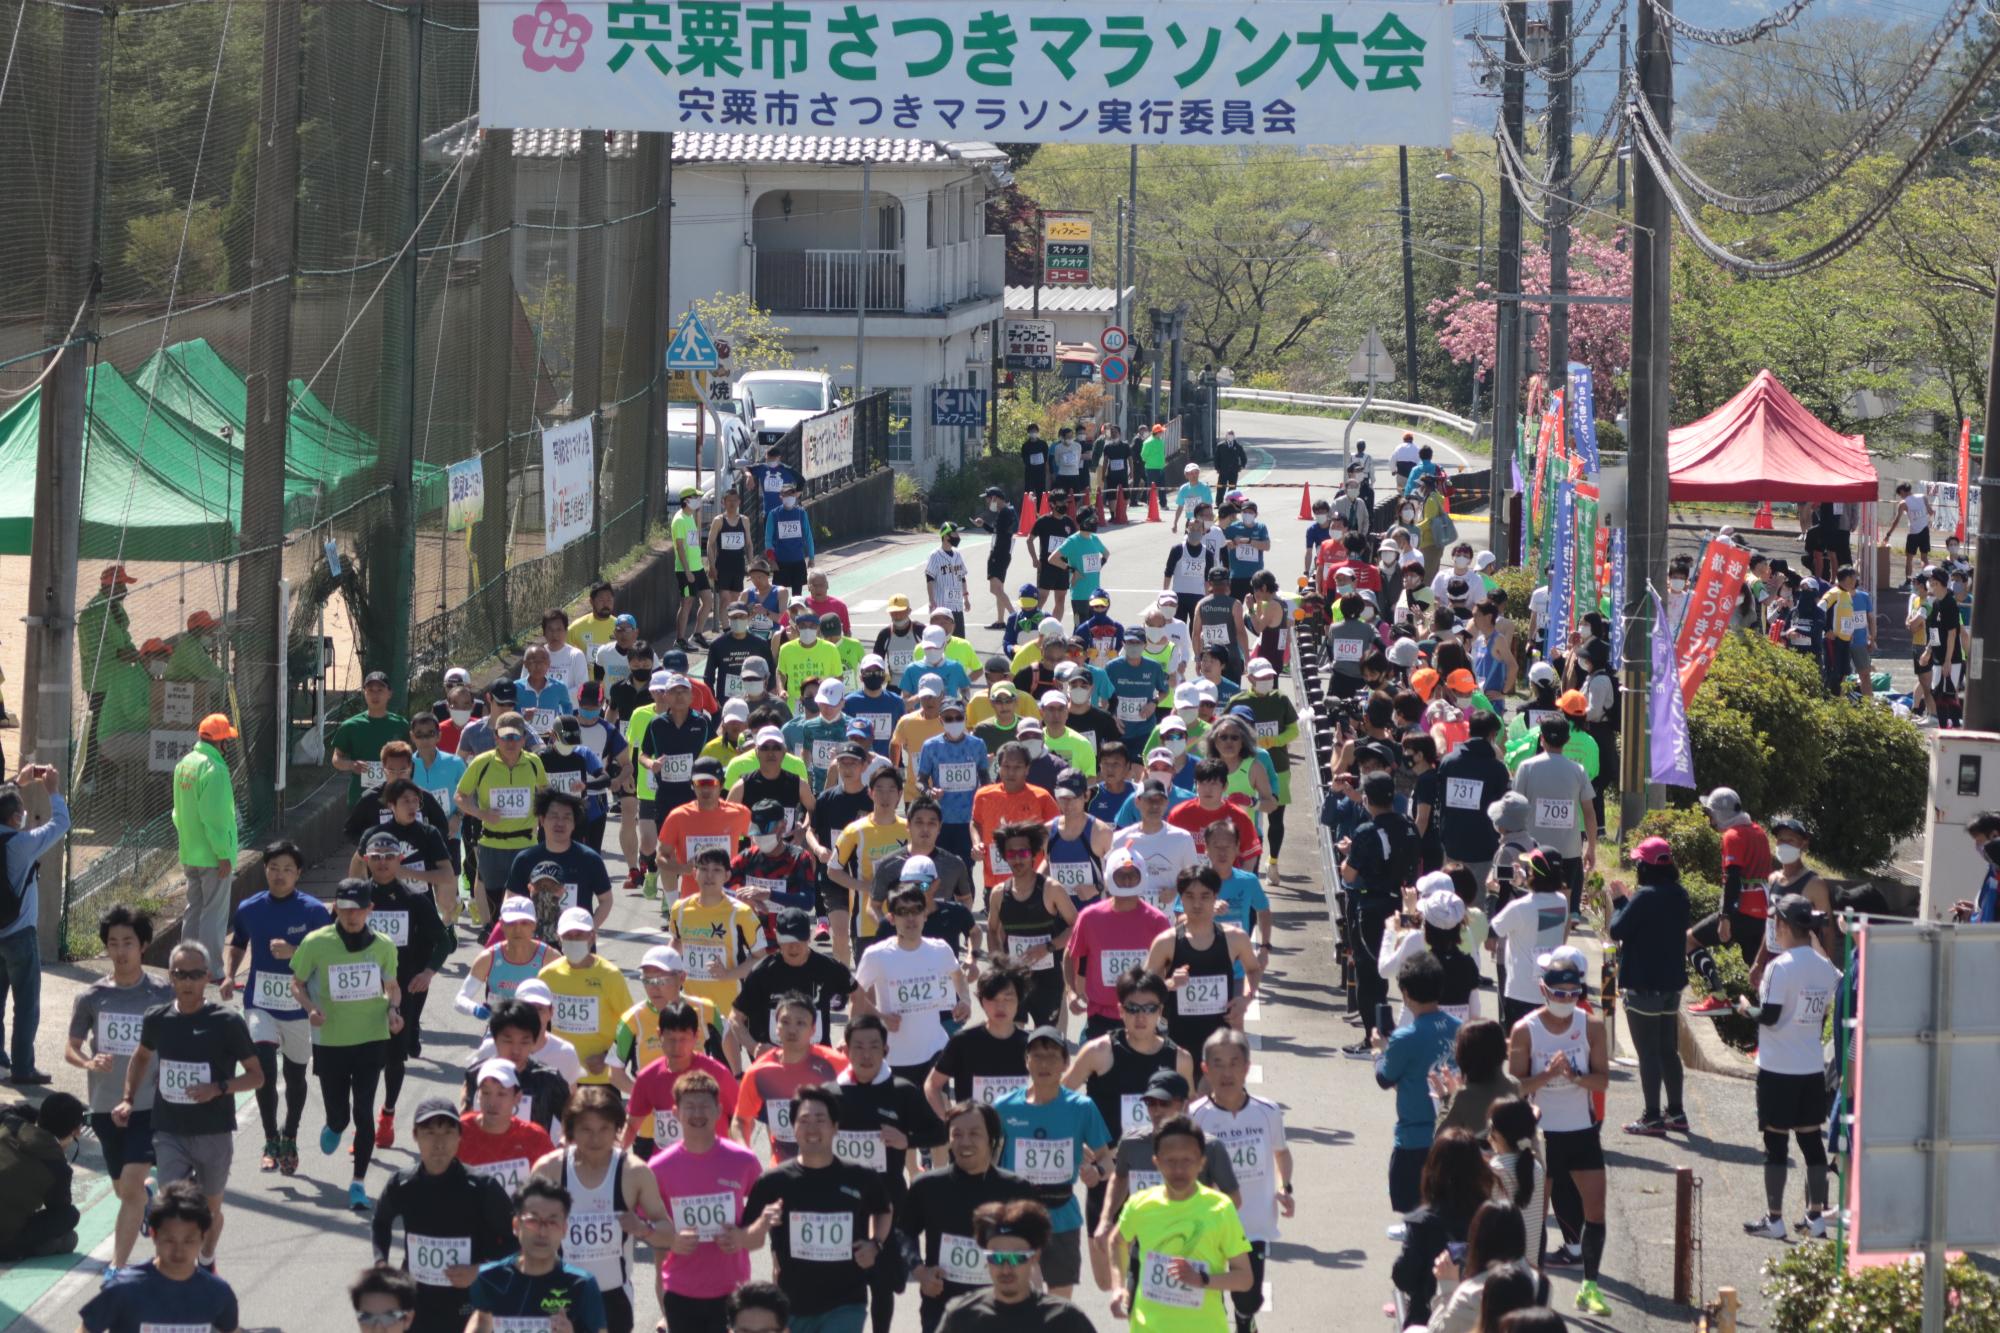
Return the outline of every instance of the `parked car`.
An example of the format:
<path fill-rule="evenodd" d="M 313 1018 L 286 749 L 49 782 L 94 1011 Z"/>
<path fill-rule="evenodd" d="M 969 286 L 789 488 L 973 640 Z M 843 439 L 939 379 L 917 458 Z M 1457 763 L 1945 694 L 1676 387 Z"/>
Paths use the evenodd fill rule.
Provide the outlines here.
<path fill-rule="evenodd" d="M 734 385 L 734 399 L 743 403 L 757 445 L 764 446 L 776 442 L 802 421 L 829 411 L 838 404 L 832 377 L 824 372 L 805 370 L 751 371 L 737 378 Z"/>
<path fill-rule="evenodd" d="M 696 485 L 697 411 L 701 417 L 700 474 L 704 513 L 719 509 L 718 497 L 724 489 L 734 488 L 753 446 L 749 429 L 734 414 L 721 414 L 709 408 L 688 404 L 669 404 L 666 491 L 670 500 L 677 500 L 681 490 Z"/>

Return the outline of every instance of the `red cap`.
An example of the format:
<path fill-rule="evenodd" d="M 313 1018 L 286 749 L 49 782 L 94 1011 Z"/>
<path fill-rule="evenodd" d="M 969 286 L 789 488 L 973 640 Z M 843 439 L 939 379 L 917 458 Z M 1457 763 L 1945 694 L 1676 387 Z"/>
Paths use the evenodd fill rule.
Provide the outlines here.
<path fill-rule="evenodd" d="M 204 631 L 215 628 L 218 623 L 214 616 L 204 610 L 198 610 L 189 616 L 187 623 L 187 629 L 191 631 Z"/>
<path fill-rule="evenodd" d="M 1656 865 L 1671 865 L 1673 860 L 1671 844 L 1663 837 L 1654 836 L 1642 840 L 1630 851 L 1629 858 L 1634 863 Z"/>
<path fill-rule="evenodd" d="M 139 651 L 142 656 L 165 656 L 171 653 L 171 647 L 160 637 L 150 637 L 140 645 Z"/>
<path fill-rule="evenodd" d="M 100 587 L 125 586 L 136 584 L 138 580 L 129 574 L 121 563 L 104 568 L 100 576 Z"/>

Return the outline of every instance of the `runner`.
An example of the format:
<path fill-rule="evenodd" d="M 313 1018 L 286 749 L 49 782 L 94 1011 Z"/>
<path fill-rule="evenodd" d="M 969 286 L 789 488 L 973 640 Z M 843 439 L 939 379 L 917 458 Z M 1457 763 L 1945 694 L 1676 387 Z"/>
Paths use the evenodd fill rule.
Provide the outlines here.
<path fill-rule="evenodd" d="M 787 993 L 774 1002 L 777 1042 L 746 1069 L 739 1091 L 734 1121 L 738 1138 L 746 1147 L 753 1146 L 753 1132 L 760 1118 L 764 1121 L 773 1163 L 785 1163 L 797 1156 L 799 1149 L 792 1125 L 793 1096 L 809 1085 L 833 1083 L 846 1064 L 845 1057 L 812 1039 L 817 1016 L 810 1001 L 803 994 Z"/>
<path fill-rule="evenodd" d="M 945 610 L 952 613 L 953 633 L 961 637 L 966 633 L 966 614 L 969 609 L 968 573 L 964 557 L 958 550 L 962 539 L 957 525 L 947 521 L 938 527 L 939 547 L 932 552 L 925 565 L 925 579 L 930 607 L 934 610 Z"/>
<path fill-rule="evenodd" d="M 1535 959 L 1562 945 L 1568 928 L 1566 885 L 1560 858 L 1537 846 L 1519 857 L 1512 867 L 1496 861 L 1496 883 L 1513 895 L 1490 920 L 1486 950 L 1500 954 L 1502 1021 L 1509 1029 L 1543 1004 Z M 1494 806 L 1496 823 L 1503 821 L 1509 803 L 1527 804 L 1525 798 L 1511 795 Z"/>
<path fill-rule="evenodd" d="M 849 1019 L 843 1049 L 850 1063 L 837 1079 L 839 1095 L 834 1150 L 836 1158 L 873 1174 L 883 1187 L 892 1212 L 904 1200 L 910 1149 L 930 1149 L 945 1143 L 944 1128 L 925 1100 L 921 1087 L 896 1074 L 886 1065 L 890 1036 L 882 1016 L 862 1013 Z M 896 1293 L 904 1286 L 905 1274 L 900 1262 L 884 1262 L 870 1272 L 870 1314 L 874 1333 L 888 1333 L 893 1320 Z"/>
<path fill-rule="evenodd" d="M 1005 1133 L 1004 1165 L 1035 1187 L 1037 1200 L 1050 1211 L 1053 1233 L 1042 1252 L 1041 1271 L 1051 1291 L 1066 1298 L 1081 1274 L 1084 1217 L 1073 1192 L 1078 1181 L 1093 1189 L 1109 1176 L 1111 1137 L 1094 1103 L 1082 1093 L 1063 1087 L 1062 1078 L 1070 1056 L 1067 1042 L 1057 1029 L 1042 1025 L 1029 1034 L 1026 1058 L 1030 1086 L 1000 1098 L 994 1105 Z"/>
<path fill-rule="evenodd" d="M 404 877 L 404 843 L 387 827 L 370 834 L 362 846 L 371 901 L 369 928 L 395 946 L 400 1025 L 391 1037 L 385 1066 L 383 1104 L 375 1130 L 375 1147 L 393 1146 L 395 1110 L 408 1060 L 419 1053 L 421 1017 L 441 954 L 448 954 L 453 939 L 439 918 L 428 884 L 420 884 L 421 892 L 412 889 Z M 406 783 L 402 802 L 408 804 L 410 787 Z M 448 868 L 425 873 L 449 875 Z"/>
<path fill-rule="evenodd" d="M 1120 987 L 1128 974 L 1142 969 L 1152 942 L 1170 925 L 1167 915 L 1144 898 L 1145 869 L 1137 854 L 1129 848 L 1118 848 L 1106 858 L 1106 897 L 1080 910 L 1066 950 L 1065 977 L 1072 1012 L 1086 1014 L 1084 1035 L 1087 1042 L 1118 1030 L 1126 1021 Z"/>
<path fill-rule="evenodd" d="M 699 1050 L 704 1033 L 700 1012 L 690 1003 L 678 1001 L 663 1005 L 658 1016 L 659 1028 L 654 1041 L 659 1050 L 628 1082 L 629 1116 L 624 1135 L 626 1146 L 635 1148 L 643 1161 L 678 1142 L 682 1131 L 678 1117 L 674 1088 L 681 1075 L 699 1071 L 713 1078 L 725 1125 L 736 1109 L 738 1082 L 725 1063 Z"/>
<path fill-rule="evenodd" d="M 1148 756 L 1148 776 L 1133 799 L 1139 821 L 1121 828 L 1113 835 L 1113 850 L 1129 850 L 1143 869 L 1142 893 L 1150 905 L 1161 907 L 1173 904 L 1178 876 L 1200 864 L 1194 837 L 1185 829 L 1164 823 L 1170 795 L 1168 783 L 1154 773 L 1152 756 Z"/>
<path fill-rule="evenodd" d="M 353 1175 L 348 1194 L 350 1207 L 361 1212 L 369 1207 L 363 1184 L 376 1142 L 376 1086 L 390 1057 L 391 1040 L 403 1027 L 398 949 L 391 939 L 373 928 L 375 895 L 369 881 L 349 878 L 339 882 L 332 899 L 334 923 L 308 933 L 291 956 L 292 993 L 314 1031 L 314 1070 L 320 1085 L 326 1122 L 318 1142 L 323 1155 L 331 1155 L 351 1120 L 354 1128 Z"/>
<path fill-rule="evenodd" d="M 714 595 L 723 606 L 734 605 L 743 592 L 749 545 L 749 525 L 741 510 L 741 498 L 733 487 L 722 492 L 720 512 L 710 522 L 706 536 L 704 553 L 714 586 Z"/>
<path fill-rule="evenodd" d="M 670 1221 L 642 1237 L 659 1254 L 662 1312 L 668 1333 L 723 1333 L 728 1327 L 724 1307 L 730 1292 L 745 1283 L 750 1275 L 749 1236 L 738 1223 L 746 1196 L 762 1170 L 753 1151 L 717 1135 L 726 1118 L 716 1077 L 698 1069 L 678 1075 L 668 1094 L 680 1122 L 679 1138 L 650 1160 L 649 1168 Z"/>
<path fill-rule="evenodd" d="M 477 1108 L 480 1076 L 487 1061 L 496 1059 L 513 1067 L 520 1098 L 514 1113 L 546 1131 L 553 1140 L 560 1140 L 561 1117 L 575 1086 L 567 1075 L 569 1066 L 558 1065 L 553 1052 L 562 1051 L 574 1062 L 574 1049 L 547 1033 L 545 1009 L 518 999 L 497 1004 L 488 1023 L 488 1036 L 475 1051 L 463 1078 L 462 1109 Z M 524 984 L 547 990 L 540 981 Z"/>
<path fill-rule="evenodd" d="M 484 949 L 472 962 L 453 1007 L 483 1022 L 498 1004 L 513 998 L 521 984 L 537 976 L 558 954 L 552 946 L 536 938 L 538 921 L 534 898 L 510 895 L 501 903 L 498 925 L 503 940 Z M 545 876 L 544 881 L 555 884 L 554 876 Z"/>
<path fill-rule="evenodd" d="M 984 1016 L 984 1023 L 964 1027 L 951 1035 L 927 1077 L 925 1090 L 931 1109 L 941 1120 L 947 1118 L 950 1106 L 963 1102 L 990 1105 L 1008 1093 L 1027 1087 L 1025 1063 L 1027 1033 L 1016 1024 L 1027 990 L 1025 974 L 1011 959 L 992 958 L 973 989 Z"/>
<path fill-rule="evenodd" d="M 1263 970 L 1247 934 L 1215 918 L 1221 880 L 1213 868 L 1204 866 L 1180 872 L 1175 884 L 1182 918 L 1179 924 L 1161 934 L 1150 946 L 1145 971 L 1164 978 L 1168 989 L 1167 1030 L 1176 1044 L 1190 1052 L 1204 1049 L 1209 1035 L 1225 1026 L 1240 1028 Z"/>
<path fill-rule="evenodd" d="M 1231 1294 L 1237 1333 L 1251 1333 L 1264 1302 L 1264 1277 L 1270 1249 L 1277 1239 L 1279 1218 L 1295 1216 L 1293 1157 L 1286 1141 L 1283 1111 L 1275 1102 L 1248 1094 L 1246 1084 L 1252 1061 L 1250 1041 L 1242 1032 L 1226 1028 L 1210 1036 L 1202 1053 L 1203 1070 L 1210 1089 L 1209 1096 L 1195 1103 L 1188 1113 L 1210 1142 L 1225 1147 L 1235 1180 L 1239 1183 L 1238 1213 L 1250 1248 L 1251 1283 Z"/>
<path fill-rule="evenodd" d="M 1153 1133 L 1154 1161 L 1164 1183 L 1135 1195 L 1124 1206 L 1113 1233 L 1114 1283 L 1111 1306 L 1114 1317 L 1129 1318 L 1134 1329 L 1175 1333 L 1197 1329 L 1222 1333 L 1230 1324 L 1222 1295 L 1255 1291 L 1251 1245 L 1228 1197 L 1198 1183 L 1206 1158 L 1206 1135 L 1188 1116 L 1181 1116 L 1160 1122 Z"/>
<path fill-rule="evenodd" d="M 605 1299 L 594 1279 L 585 1270 L 561 1260 L 560 1252 L 569 1235 L 569 1219 L 574 1203 L 569 1191 L 544 1179 L 528 1180 L 514 1195 L 514 1231 L 521 1247 L 516 1255 L 484 1266 L 466 1294 L 472 1315 L 466 1325 L 467 1333 L 514 1333 L 553 1327 L 551 1314 L 560 1314 L 569 1333 L 609 1333 Z"/>
<path fill-rule="evenodd" d="M 883 766 L 868 779 L 867 789 L 871 804 L 869 813 L 852 821 L 840 830 L 829 851 L 826 874 L 842 893 L 841 923 L 852 920 L 862 941 L 872 940 L 877 935 L 880 904 L 874 897 L 871 886 L 881 862 L 907 849 L 909 841 L 908 823 L 897 812 L 905 785 L 901 769 Z M 845 940 L 836 933 L 833 941 L 835 957 L 844 964 L 850 956 Z"/>
<path fill-rule="evenodd" d="M 394 740 L 408 741 L 409 733 L 408 719 L 388 709 L 393 686 L 387 674 L 379 670 L 366 673 L 362 685 L 364 712 L 348 717 L 336 727 L 330 743 L 331 765 L 335 770 L 349 774 L 347 802 L 350 807 L 358 803 L 366 789 L 382 785 L 383 775 L 379 760 L 383 745 Z"/>
<path fill-rule="evenodd" d="M 1048 875 L 1079 911 L 1103 893 L 1103 860 L 1111 848 L 1113 829 L 1111 824 L 1088 813 L 1089 784 L 1082 774 L 1068 769 L 1058 779 L 1052 793 L 1061 814 L 1047 826 L 1046 840 Z M 1123 764 L 1122 747 L 1117 758 Z"/>
<path fill-rule="evenodd" d="M 518 854 L 534 841 L 536 822 L 534 804 L 536 793 L 547 787 L 547 776 L 537 755 L 527 752 L 527 729 L 521 713 L 509 709 L 493 720 L 494 748 L 471 759 L 455 793 L 460 813 L 480 822 L 477 858 L 479 894 L 476 900 L 482 922 L 492 921 Z"/>
<path fill-rule="evenodd" d="M 124 1126 L 113 1118 L 148 1011 L 175 1002 L 174 986 L 144 969 L 142 955 L 154 936 L 151 915 L 119 903 L 100 916 L 97 930 L 112 970 L 77 995 L 72 1011 L 64 1063 L 86 1070 L 90 1129 L 104 1151 L 105 1171 L 119 1204 L 113 1231 L 112 1269 L 126 1268 L 137 1239 L 148 1196 L 148 1180 L 154 1163 L 153 1120 L 156 1091 L 154 1080 L 141 1080 Z M 297 1085 L 302 1088 L 304 1069 L 299 1068 Z M 266 1064 L 267 1082 L 276 1077 Z"/>
<path fill-rule="evenodd" d="M 674 644 L 669 646 L 707 648 L 708 643 L 703 634 L 711 622 L 716 608 L 715 597 L 706 568 L 699 519 L 700 491 L 688 486 L 679 493 L 679 506 L 670 523 L 674 571 L 678 579 L 681 601 L 674 620 Z"/>
<path fill-rule="evenodd" d="M 695 868 L 703 852 L 720 852 L 722 882 L 726 882 L 729 864 L 750 828 L 750 810 L 744 805 L 723 799 L 724 765 L 712 758 L 691 759 L 689 770 L 691 799 L 667 810 L 660 824 L 658 862 L 663 879 L 678 877 L 677 899 L 687 899 L 701 892 Z M 665 913 L 670 915 L 674 902 L 668 900 Z M 654 725 L 655 732 L 666 719 L 657 718 Z M 667 799 L 665 785 L 661 801 Z"/>
<path fill-rule="evenodd" d="M 229 1284 L 215 1275 L 212 1265 L 199 1262 L 215 1220 L 211 1206 L 191 1182 L 166 1185 L 146 1210 L 146 1227 L 153 1241 L 154 1259 L 139 1265 L 109 1269 L 104 1275 L 102 1288 L 82 1307 L 80 1327 L 86 1333 L 140 1333 L 169 1327 L 239 1333 L 238 1302 Z"/>
<path fill-rule="evenodd" d="M 983 1261 L 983 1278 L 990 1285 L 954 1302 L 944 1313 L 938 1327 L 950 1333 L 1027 1333 L 1087 1333 L 1093 1326 L 1086 1316 L 1067 1300 L 1039 1291 L 1035 1284 L 1038 1262 L 1052 1235 L 1047 1210 L 1032 1200 L 982 1204 L 973 1214 L 967 1258 Z"/>
<path fill-rule="evenodd" d="M 1226 655 L 1221 665 L 1222 674 L 1231 680 L 1240 680 L 1250 651 L 1250 639 L 1243 615 L 1242 595 L 1233 593 L 1228 563 L 1218 563 L 1210 567 L 1206 576 L 1207 593 L 1196 602 L 1192 615 L 1192 628 L 1203 651 L 1218 649 Z"/>
<path fill-rule="evenodd" d="M 709 647 L 703 675 L 704 682 L 719 701 L 747 699 L 745 684 L 746 667 L 750 661 L 762 661 L 768 669 L 776 666 L 768 637 L 752 633 L 753 609 L 749 603 L 739 600 L 729 604 L 725 611 L 727 632 Z"/>
<path fill-rule="evenodd" d="M 555 1149 L 550 1132 L 524 1114 L 522 1090 L 516 1066 L 505 1058 L 485 1060 L 472 1074 L 475 1108 L 461 1115 L 462 1130 L 458 1158 L 474 1176 L 491 1179 L 511 1195 L 526 1183 L 534 1163 Z"/>
<path fill-rule="evenodd" d="M 608 1084 L 607 1060 L 622 1016 L 632 1003 L 629 987 L 619 967 L 596 953 L 596 923 L 586 909 L 575 907 L 564 910 L 559 925 L 561 957 L 547 964 L 538 976 L 554 995 L 552 1031 L 572 1045 L 584 1068 L 582 1084 Z"/>
<path fill-rule="evenodd" d="M 901 880 L 900 873 L 905 860 L 916 855 L 931 859 L 937 872 L 931 892 L 933 910 L 947 905 L 965 911 L 970 925 L 970 906 L 975 899 L 968 859 L 937 845 L 944 831 L 943 812 L 939 802 L 927 796 L 919 796 L 908 803 L 905 815 L 909 838 L 906 848 L 878 861 L 870 888 L 872 896 L 878 907 Z M 937 923 L 927 923 L 927 933 Z"/>
<path fill-rule="evenodd" d="M 1072 575 L 1068 566 L 1051 560 L 1057 551 L 1078 528 L 1069 516 L 1069 493 L 1059 482 L 1056 488 L 1047 494 L 1048 509 L 1037 518 L 1031 527 L 1030 540 L 1037 568 L 1038 599 L 1047 617 L 1053 617 L 1070 591 Z"/>
<path fill-rule="evenodd" d="M 389 1265 L 397 1220 L 405 1227 L 404 1269 L 416 1280 L 415 1314 L 409 1333 L 461 1333 L 466 1319 L 464 1291 L 477 1276 L 479 1266 L 504 1257 L 517 1248 L 511 1229 L 511 1206 L 507 1193 L 495 1180 L 473 1176 L 457 1158 L 463 1132 L 458 1111 L 447 1098 L 431 1097 L 418 1104 L 411 1125 L 418 1162 L 396 1172 L 381 1192 L 373 1217 L 371 1239 L 375 1264 Z"/>
<path fill-rule="evenodd" d="M 908 857 L 901 870 L 902 885 L 890 896 L 887 904 L 895 934 L 865 950 L 854 976 L 871 1009 L 883 1014 L 890 1033 L 889 1058 L 895 1074 L 921 1089 L 947 1038 L 941 1016 L 948 1013 L 954 1022 L 963 1022 L 970 1014 L 965 978 L 957 955 L 947 943 L 923 936 L 928 907 L 926 891 L 918 885 L 935 882 L 935 866 L 927 858 Z"/>
<path fill-rule="evenodd" d="M 263 1072 L 243 1016 L 204 999 L 207 983 L 216 970 L 203 945 L 189 940 L 177 946 L 168 960 L 173 999 L 145 1011 L 124 1072 L 122 1098 L 109 1112 L 115 1127 L 130 1134 L 142 1084 L 153 1082 L 157 1089 L 151 1113 L 153 1144 L 161 1186 L 190 1181 L 198 1186 L 209 1215 L 198 1262 L 212 1273 L 224 1220 L 222 1202 L 233 1162 L 236 1094 L 262 1086 Z"/>
<path fill-rule="evenodd" d="M 778 912 L 774 926 L 777 947 L 754 966 L 743 981 L 729 1015 L 725 1045 L 731 1061 L 757 1058 L 779 1043 L 778 1001 L 791 994 L 803 997 L 812 1013 L 805 1040 L 822 1043 L 831 1029 L 831 1016 L 837 1007 L 846 1010 L 856 987 L 849 967 L 811 948 L 812 917 L 803 910 L 790 909 Z"/>
<path fill-rule="evenodd" d="M 814 525 L 802 502 L 798 482 L 787 480 L 781 490 L 779 507 L 767 514 L 764 535 L 764 556 L 774 567 L 778 584 L 789 589 L 803 589 L 815 550 Z"/>
<path fill-rule="evenodd" d="M 1114 1150 L 1114 1174 L 1105 1193 L 1092 1246 L 1103 1246 L 1105 1256 L 1103 1274 L 1108 1281 L 1110 1271 L 1109 1244 L 1126 1201 L 1134 1195 L 1164 1183 L 1154 1164 L 1153 1134 L 1157 1125 L 1187 1112 L 1191 1090 L 1189 1080 L 1175 1071 L 1162 1069 L 1153 1072 L 1142 1097 L 1147 1123 L 1123 1133 Z M 1240 1210 L 1242 1203 L 1240 1187 L 1228 1148 L 1211 1137 L 1205 1148 L 1205 1161 L 1199 1176 L 1200 1183 L 1226 1194 Z"/>
<path fill-rule="evenodd" d="M 564 1259 L 593 1277 L 604 1300 L 608 1333 L 632 1333 L 634 1326 L 633 1237 L 670 1220 L 656 1178 L 643 1163 L 619 1146 L 626 1124 L 626 1110 L 617 1092 L 607 1086 L 583 1088 L 564 1113 L 566 1145 L 537 1162 L 530 1178 L 560 1185 L 573 1199 L 561 1250 Z"/>

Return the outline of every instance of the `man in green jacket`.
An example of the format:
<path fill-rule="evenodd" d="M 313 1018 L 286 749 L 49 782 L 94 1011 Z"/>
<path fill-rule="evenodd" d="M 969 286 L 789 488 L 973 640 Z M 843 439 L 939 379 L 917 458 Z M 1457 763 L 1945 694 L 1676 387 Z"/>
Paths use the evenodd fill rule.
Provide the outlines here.
<path fill-rule="evenodd" d="M 86 1112 L 81 1100 L 65 1092 L 53 1092 L 38 1106 L 22 1103 L 0 1114 L 0 1196 L 9 1202 L 0 1212 L 0 1263 L 12 1263 L 24 1258 L 68 1254 L 77 1248 L 76 1224 L 81 1217 L 72 1200 L 72 1171 L 68 1152 L 81 1138 Z"/>
<path fill-rule="evenodd" d="M 206 716 L 199 725 L 197 745 L 176 764 L 173 777 L 173 817 L 186 884 L 186 902 L 182 938 L 208 947 L 212 961 L 223 958 L 224 934 L 231 906 L 234 862 L 239 838 L 237 811 L 229 768 L 219 745 L 239 735 L 225 714 L 218 713 Z M 218 971 L 213 978 L 218 985 L 223 979 Z"/>

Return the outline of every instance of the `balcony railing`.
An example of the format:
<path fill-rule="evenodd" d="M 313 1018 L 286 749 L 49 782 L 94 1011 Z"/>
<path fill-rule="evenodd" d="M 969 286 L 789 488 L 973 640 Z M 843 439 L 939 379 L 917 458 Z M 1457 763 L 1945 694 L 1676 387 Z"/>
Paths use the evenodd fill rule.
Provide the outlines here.
<path fill-rule="evenodd" d="M 809 250 L 788 252 L 764 250 L 755 251 L 755 300 L 761 308 L 781 312 L 846 312 L 854 310 L 860 298 L 870 313 L 902 313 L 905 308 L 905 274 L 901 250 Z"/>

